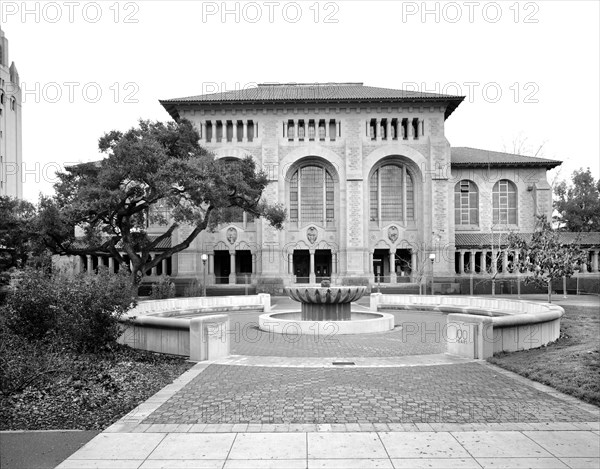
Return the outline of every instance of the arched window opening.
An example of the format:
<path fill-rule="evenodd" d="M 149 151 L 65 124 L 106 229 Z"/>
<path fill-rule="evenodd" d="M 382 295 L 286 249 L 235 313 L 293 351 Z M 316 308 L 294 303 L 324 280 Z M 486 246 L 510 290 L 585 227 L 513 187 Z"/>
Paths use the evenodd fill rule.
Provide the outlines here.
<path fill-rule="evenodd" d="M 320 166 L 314 165 L 308 165 L 300 168 L 293 173 L 290 182 L 289 213 L 291 222 L 296 222 L 300 224 L 311 223 L 329 223 L 334 221 L 335 217 L 335 210 L 334 181 L 329 171 Z"/>
<path fill-rule="evenodd" d="M 414 186 L 412 177 L 404 165 L 388 164 L 380 167 L 373 172 L 370 179 L 370 221 L 376 221 L 389 222 L 394 221 L 398 222 L 409 221 L 413 221 L 415 217 L 414 204 L 415 206 L 414 190 Z"/>
<path fill-rule="evenodd" d="M 455 214 L 455 225 L 475 225 L 479 223 L 478 214 L 479 210 L 478 199 L 478 189 L 474 182 L 467 180 L 460 180 L 455 186 L 454 196 Z"/>
<path fill-rule="evenodd" d="M 517 224 L 517 195 L 516 186 L 510 181 L 505 179 L 499 181 L 494 185 L 493 192 L 493 224 Z"/>

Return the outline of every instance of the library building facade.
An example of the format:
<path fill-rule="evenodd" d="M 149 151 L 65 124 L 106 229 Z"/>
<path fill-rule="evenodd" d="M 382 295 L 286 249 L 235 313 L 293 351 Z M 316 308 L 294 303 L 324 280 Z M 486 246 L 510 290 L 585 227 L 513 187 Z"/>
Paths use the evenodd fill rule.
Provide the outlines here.
<path fill-rule="evenodd" d="M 513 276 L 512 255 L 503 244 L 509 231 L 533 232 L 537 215 L 552 215 L 552 189 L 547 179 L 547 171 L 561 164 L 559 161 L 450 145 L 445 134 L 445 123 L 465 98 L 456 96 L 372 87 L 357 83 L 328 83 L 320 84 L 267 84 L 241 90 L 159 101 L 174 120 L 187 119 L 196 124 L 202 144 L 218 158 L 235 159 L 250 155 L 269 176 L 269 184 L 263 196 L 270 202 L 284 204 L 288 215 L 284 230 L 277 231 L 261 220 L 240 212 L 234 222 L 201 234 L 187 250 L 180 252 L 148 273 L 149 279 L 167 273 L 181 286 L 195 279 L 226 291 L 243 286 L 276 293 L 286 285 L 318 282 L 329 278 L 333 284 L 369 284 L 378 288 L 412 291 L 427 278 L 436 278 L 435 291 L 454 293 L 466 278 L 484 280 L 497 272 L 499 277 Z M 591 233 L 580 241 L 590 251 L 583 275 L 598 276 L 599 233 Z M 188 231 L 181 228 L 163 247 L 178 243 Z M 165 226 L 150 226 L 150 235 L 158 235 Z"/>

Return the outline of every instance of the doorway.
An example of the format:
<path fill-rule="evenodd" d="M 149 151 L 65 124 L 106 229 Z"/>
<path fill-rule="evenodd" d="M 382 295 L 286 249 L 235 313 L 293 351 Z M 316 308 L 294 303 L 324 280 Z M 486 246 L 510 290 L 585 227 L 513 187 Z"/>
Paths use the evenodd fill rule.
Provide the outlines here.
<path fill-rule="evenodd" d="M 332 258 L 331 250 L 315 250 L 315 274 L 316 282 L 319 283 L 325 279 L 331 280 L 331 276 Z"/>
<path fill-rule="evenodd" d="M 389 256 L 390 251 L 386 249 L 375 249 L 373 255 L 373 267 L 374 279 L 375 283 L 390 283 Z"/>
<path fill-rule="evenodd" d="M 229 284 L 230 266 L 230 254 L 228 250 L 214 250 L 214 266 L 215 284 Z"/>
<path fill-rule="evenodd" d="M 310 279 L 309 275 L 310 263 L 310 255 L 308 250 L 294 250 L 293 257 L 293 272 L 296 278 L 296 283 L 309 283 Z"/>

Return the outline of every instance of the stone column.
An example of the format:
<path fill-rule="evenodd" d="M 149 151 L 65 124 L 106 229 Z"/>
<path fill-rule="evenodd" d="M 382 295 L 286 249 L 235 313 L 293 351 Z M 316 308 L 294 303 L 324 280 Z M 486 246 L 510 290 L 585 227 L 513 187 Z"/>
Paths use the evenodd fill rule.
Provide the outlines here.
<path fill-rule="evenodd" d="M 254 277 L 257 273 L 257 264 L 258 266 L 257 260 L 257 256 L 256 252 L 254 252 L 251 254 L 252 262 L 252 274 Z"/>
<path fill-rule="evenodd" d="M 315 257 L 315 253 L 312 249 L 310 252 L 310 266 L 309 279 L 309 283 L 315 283 L 316 281 L 315 268 L 315 260 L 314 255 Z"/>
<path fill-rule="evenodd" d="M 92 256 L 88 254 L 87 256 L 86 254 L 86 264 L 87 274 L 91 274 L 93 270 L 93 265 Z"/>
<path fill-rule="evenodd" d="M 375 252 L 371 251 L 369 253 L 369 259 L 368 272 L 372 274 L 373 272 L 373 257 L 374 253 Z"/>
<path fill-rule="evenodd" d="M 113 257 L 109 257 L 108 262 L 108 268 L 109 274 L 114 274 L 114 259 Z"/>
<path fill-rule="evenodd" d="M 508 273 L 508 251 L 506 250 L 505 249 L 502 253 L 502 273 L 504 274 Z"/>
<path fill-rule="evenodd" d="M 329 119 L 325 119 L 324 124 L 324 135 L 326 142 L 329 138 Z"/>
<path fill-rule="evenodd" d="M 484 274 L 487 272 L 487 250 L 483 250 L 482 252 L 481 261 L 481 273 Z"/>
<path fill-rule="evenodd" d="M 382 140 L 381 131 L 381 119 L 377 118 L 375 124 L 375 129 L 376 141 L 380 141 Z"/>
<path fill-rule="evenodd" d="M 168 274 L 167 269 L 167 259 L 163 259 L 161 262 L 161 268 L 163 276 Z"/>
<path fill-rule="evenodd" d="M 397 276 L 395 270 L 395 250 L 391 249 L 390 250 L 389 256 L 390 272 L 390 283 L 396 283 L 397 281 Z"/>
<path fill-rule="evenodd" d="M 412 118 L 408 118 L 407 121 L 407 140 L 414 136 L 414 130 L 412 124 Z"/>
<path fill-rule="evenodd" d="M 597 273 L 599 272 L 599 252 L 598 250 L 594 250 L 592 253 L 592 272 Z"/>
<path fill-rule="evenodd" d="M 335 134 L 336 139 L 341 137 L 341 121 L 337 120 L 335 121 L 336 127 L 336 136 Z"/>
<path fill-rule="evenodd" d="M 206 135 L 207 128 L 206 121 L 202 121 L 201 126 L 201 140 L 204 140 L 202 141 L 207 142 L 207 133 Z"/>
<path fill-rule="evenodd" d="M 497 265 L 498 255 L 495 249 L 492 249 L 491 270 L 492 274 L 496 274 L 497 272 Z"/>
<path fill-rule="evenodd" d="M 153 276 L 157 276 L 157 266 L 154 266 L 151 270 L 151 275 Z M 166 275 L 166 272 L 164 271 L 163 270 L 162 275 Z"/>
<path fill-rule="evenodd" d="M 471 274 L 475 274 L 476 268 L 476 264 L 475 259 L 476 251 L 472 250 L 470 252 L 470 264 L 469 269 Z"/>
<path fill-rule="evenodd" d="M 214 253 L 209 253 L 208 256 L 208 274 L 214 274 Z"/>
<path fill-rule="evenodd" d="M 235 273 L 236 267 L 236 255 L 235 251 L 230 251 L 230 268 L 229 283 L 232 284 L 236 284 L 236 271 Z"/>
<path fill-rule="evenodd" d="M 337 261 L 338 263 L 337 253 L 332 253 L 332 274 L 337 274 Z"/>
<path fill-rule="evenodd" d="M 391 140 L 391 119 L 387 118 L 389 119 L 386 119 L 386 140 Z"/>
<path fill-rule="evenodd" d="M 293 254 L 288 254 L 288 274 L 294 274 L 293 269 Z"/>
<path fill-rule="evenodd" d="M 248 140 L 248 124 L 247 120 L 244 120 L 243 123 L 243 129 L 242 142 L 247 142 Z"/>
<path fill-rule="evenodd" d="M 293 137 L 293 141 L 298 141 L 299 135 L 299 121 L 298 119 L 294 119 L 293 122 L 293 126 L 294 132 Z"/>
<path fill-rule="evenodd" d="M 464 250 L 460 250 L 459 253 L 459 270 L 458 274 L 462 275 L 464 273 L 465 269 L 464 256 L 465 258 L 465 252 Z"/>

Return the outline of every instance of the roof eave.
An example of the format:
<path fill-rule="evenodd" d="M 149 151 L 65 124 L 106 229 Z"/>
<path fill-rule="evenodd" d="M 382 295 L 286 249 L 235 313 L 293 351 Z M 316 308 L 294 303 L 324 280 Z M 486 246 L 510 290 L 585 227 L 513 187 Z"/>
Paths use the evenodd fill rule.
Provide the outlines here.
<path fill-rule="evenodd" d="M 550 169 L 560 166 L 563 163 L 560 161 L 520 162 L 492 162 L 494 161 L 486 162 L 472 162 L 474 163 L 466 162 L 451 162 L 451 167 L 479 167 L 483 168 L 492 167 L 511 167 L 515 166 L 524 167 L 544 167 Z"/>
<path fill-rule="evenodd" d="M 462 102 L 466 98 L 462 96 L 455 97 L 423 97 L 391 98 L 356 98 L 334 99 L 296 99 L 262 100 L 191 100 L 173 99 L 159 100 L 159 102 L 176 121 L 179 117 L 176 107 L 180 106 L 199 105 L 211 107 L 213 106 L 234 105 L 247 105 L 304 104 L 327 103 L 334 103 L 338 104 L 347 103 L 371 103 L 375 102 L 382 103 L 403 103 L 410 102 L 414 103 L 423 102 L 441 102 L 446 104 L 445 119 L 447 119 Z"/>

